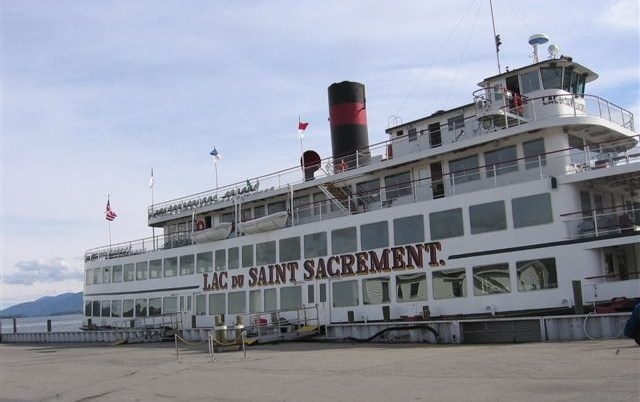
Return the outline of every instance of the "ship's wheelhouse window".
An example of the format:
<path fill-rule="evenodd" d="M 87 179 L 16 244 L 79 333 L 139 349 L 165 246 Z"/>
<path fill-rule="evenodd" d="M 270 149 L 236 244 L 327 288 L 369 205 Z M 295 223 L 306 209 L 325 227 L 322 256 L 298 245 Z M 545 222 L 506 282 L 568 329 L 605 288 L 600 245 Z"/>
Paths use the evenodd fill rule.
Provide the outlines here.
<path fill-rule="evenodd" d="M 422 300 L 427 300 L 427 282 L 425 273 L 418 273 L 414 274 L 396 275 L 396 296 L 398 302 L 406 302 Z"/>
<path fill-rule="evenodd" d="M 100 267 L 96 268 L 94 268 L 93 281 L 94 284 L 101 284 L 102 282 L 102 268 Z"/>
<path fill-rule="evenodd" d="M 148 262 L 146 261 L 142 261 L 144 262 L 140 262 L 136 263 L 136 280 L 146 280 L 148 277 Z"/>
<path fill-rule="evenodd" d="M 102 300 L 101 303 L 101 316 L 104 317 L 110 317 L 111 315 L 111 301 L 109 300 Z"/>
<path fill-rule="evenodd" d="M 122 265 L 114 265 L 112 268 L 112 282 L 117 283 L 122 282 L 123 276 Z"/>
<path fill-rule="evenodd" d="M 146 317 L 147 315 L 147 300 L 145 299 L 135 299 L 135 317 Z"/>
<path fill-rule="evenodd" d="M 213 272 L 213 256 L 212 252 L 204 252 L 196 254 L 196 272 L 198 273 Z"/>
<path fill-rule="evenodd" d="M 474 293 L 476 296 L 492 294 L 507 293 L 511 292 L 510 282 L 509 267 L 507 263 L 500 263 L 491 265 L 479 266 L 473 267 L 473 273 Z"/>
<path fill-rule="evenodd" d="M 111 281 L 111 271 L 110 267 L 103 267 L 103 283 L 110 283 Z"/>
<path fill-rule="evenodd" d="M 332 295 L 333 307 L 343 307 L 356 306 L 359 304 L 358 289 L 358 280 L 348 280 L 346 281 L 340 281 L 332 283 Z"/>
<path fill-rule="evenodd" d="M 353 252 L 357 251 L 357 246 L 356 227 L 349 227 L 347 228 L 333 230 L 331 234 L 332 254 L 341 254 Z"/>
<path fill-rule="evenodd" d="M 436 122 L 428 125 L 429 139 L 430 147 L 433 148 L 438 147 L 442 145 L 442 140 L 440 127 L 440 123 Z"/>
<path fill-rule="evenodd" d="M 540 83 L 539 81 L 538 70 L 520 75 L 522 94 L 526 94 L 540 89 Z"/>
<path fill-rule="evenodd" d="M 284 311 L 293 310 L 297 310 L 302 308 L 302 286 L 287 286 L 285 287 L 280 287 L 280 309 Z"/>
<path fill-rule="evenodd" d="M 304 258 L 313 258 L 325 256 L 327 255 L 327 236 L 326 232 L 320 232 L 318 233 L 310 234 L 304 236 Z"/>
<path fill-rule="evenodd" d="M 130 299 L 126 299 L 128 300 L 123 300 L 123 306 L 122 317 L 133 317 L 134 315 L 134 300 Z"/>
<path fill-rule="evenodd" d="M 272 288 L 268 289 L 264 289 L 264 307 L 266 312 L 272 311 L 276 311 L 277 309 L 277 298 L 276 289 Z"/>
<path fill-rule="evenodd" d="M 313 284 L 309 284 L 307 287 L 307 295 L 308 297 L 306 302 L 310 304 L 315 303 L 315 288 Z"/>
<path fill-rule="evenodd" d="M 155 260 L 151 260 L 149 263 L 149 278 L 152 279 L 160 278 L 162 275 L 162 261 L 161 259 L 157 259 Z"/>
<path fill-rule="evenodd" d="M 148 301 L 148 315 L 151 316 L 157 316 L 162 314 L 162 298 L 157 297 L 159 298 L 150 298 Z"/>
<path fill-rule="evenodd" d="M 540 69 L 543 87 L 545 89 L 558 89 L 562 88 L 562 67 L 546 67 Z"/>
<path fill-rule="evenodd" d="M 197 294 L 195 300 L 196 315 L 205 315 L 207 310 L 206 303 L 206 296 L 203 294 Z"/>
<path fill-rule="evenodd" d="M 195 270 L 195 261 L 194 256 L 195 255 L 192 254 L 188 255 L 184 255 L 180 256 L 180 275 L 190 275 L 194 274 Z"/>
<path fill-rule="evenodd" d="M 239 247 L 232 247 L 228 249 L 228 269 L 235 269 L 239 268 L 240 262 L 239 251 Z"/>
<path fill-rule="evenodd" d="M 479 166 L 479 160 L 478 155 L 473 155 L 468 157 L 462 158 L 455 160 L 449 161 L 449 171 L 452 173 L 451 178 L 451 185 L 459 184 L 480 179 Z"/>
<path fill-rule="evenodd" d="M 226 314 L 226 293 L 215 293 L 213 294 L 209 294 L 209 315 Z"/>
<path fill-rule="evenodd" d="M 178 311 L 177 301 L 177 297 L 173 296 L 171 297 L 164 297 L 162 301 L 162 312 L 165 314 L 177 313 Z"/>
<path fill-rule="evenodd" d="M 249 293 L 249 311 L 250 313 L 254 313 L 261 312 L 262 310 L 261 289 L 256 289 L 258 290 L 250 290 Z"/>
<path fill-rule="evenodd" d="M 111 317 L 121 317 L 122 311 L 122 301 L 120 300 L 113 300 L 111 303 Z"/>
<path fill-rule="evenodd" d="M 408 130 L 408 139 L 411 143 L 411 141 L 416 141 L 417 139 L 417 132 L 416 128 L 412 128 Z"/>
<path fill-rule="evenodd" d="M 449 118 L 448 121 L 448 131 L 453 131 L 464 128 L 465 125 L 464 120 L 464 115 L 462 114 Z"/>
<path fill-rule="evenodd" d="M 412 193 L 412 186 L 410 172 L 405 172 L 385 177 L 385 189 L 386 199 L 389 200 L 395 199 L 404 196 L 410 196 Z"/>
<path fill-rule="evenodd" d="M 545 193 L 536 195 L 512 199 L 512 208 L 514 227 L 518 228 L 539 225 L 553 222 L 550 194 Z"/>
<path fill-rule="evenodd" d="M 522 292 L 558 288 L 555 257 L 543 259 L 523 261 L 516 262 L 517 275 L 518 281 L 518 291 Z"/>
<path fill-rule="evenodd" d="M 467 296 L 467 291 L 466 270 L 463 268 L 458 268 L 456 269 L 438 270 L 432 272 L 434 299 L 462 298 Z"/>
<path fill-rule="evenodd" d="M 388 222 L 386 221 L 374 222 L 376 223 L 365 224 L 360 226 L 361 244 L 361 250 L 369 250 L 387 247 L 389 246 L 389 235 Z"/>
<path fill-rule="evenodd" d="M 124 264 L 123 269 L 124 282 L 129 282 L 134 281 L 135 276 L 134 273 L 134 266 L 133 262 L 128 264 Z"/>
<path fill-rule="evenodd" d="M 254 259 L 254 249 L 252 244 L 248 244 L 250 245 L 246 245 L 242 246 L 242 266 L 243 268 L 250 267 L 253 265 Z"/>
<path fill-rule="evenodd" d="M 177 275 L 178 267 L 178 261 L 177 257 L 171 257 L 169 258 L 165 258 L 164 261 L 164 277 L 172 277 Z"/>
<path fill-rule="evenodd" d="M 276 261 L 276 241 L 270 241 L 268 242 L 260 243 L 256 244 L 256 264 L 261 265 L 274 264 Z"/>
<path fill-rule="evenodd" d="M 511 172 L 518 171 L 516 145 L 507 147 L 487 152 L 484 154 L 486 169 L 486 177 L 494 177 L 494 174 L 501 175 Z"/>
<path fill-rule="evenodd" d="M 483 204 L 473 205 L 469 207 L 469 214 L 471 230 L 471 234 L 477 234 L 501 230 L 505 230 L 507 228 L 505 207 L 504 201 L 497 201 Z"/>
<path fill-rule="evenodd" d="M 93 301 L 92 302 L 92 316 L 95 317 L 100 317 L 101 308 L 100 306 L 100 302 L 99 300 L 95 300 Z"/>
<path fill-rule="evenodd" d="M 236 292 L 228 292 L 228 314 L 242 314 L 246 313 L 246 292 L 242 291 Z"/>
<path fill-rule="evenodd" d="M 91 317 L 91 310 L 92 302 L 90 301 L 85 301 L 84 314 L 87 317 Z"/>
<path fill-rule="evenodd" d="M 462 212 L 461 208 L 431 213 L 429 216 L 429 220 L 431 239 L 435 240 L 440 239 L 465 235 L 464 234 Z"/>
<path fill-rule="evenodd" d="M 268 213 L 271 214 L 282 211 L 286 211 L 286 203 L 283 199 L 283 201 L 280 201 L 268 204 Z"/>
<path fill-rule="evenodd" d="M 279 240 L 279 261 L 283 262 L 299 260 L 301 255 L 300 250 L 300 237 L 293 237 Z"/>
<path fill-rule="evenodd" d="M 546 166 L 546 159 L 544 141 L 542 138 L 539 139 L 523 142 L 523 152 L 525 159 L 525 169 L 538 168 L 542 163 L 542 166 Z"/>
<path fill-rule="evenodd" d="M 311 205 L 309 196 L 298 197 L 293 199 L 293 211 L 296 218 L 305 218 L 311 216 L 312 205 Z"/>
<path fill-rule="evenodd" d="M 586 79 L 585 75 L 575 73 L 572 68 L 568 67 L 565 70 L 563 84 L 563 89 L 573 94 L 579 95 L 583 95 L 584 93 Z"/>
<path fill-rule="evenodd" d="M 364 279 L 362 281 L 363 304 L 366 305 L 390 303 L 390 277 L 386 276 L 384 277 L 380 277 Z"/>
<path fill-rule="evenodd" d="M 424 240 L 424 220 L 423 215 L 417 215 L 395 219 L 393 220 L 394 238 L 394 245 L 400 245 L 423 242 Z"/>
<path fill-rule="evenodd" d="M 380 183 L 379 179 L 373 179 L 367 181 L 356 184 L 356 189 L 358 204 L 366 208 L 370 204 L 380 201 Z"/>
<path fill-rule="evenodd" d="M 226 270 L 226 251 L 225 249 L 215 250 L 215 271 L 221 271 Z"/>
<path fill-rule="evenodd" d="M 93 269 L 88 269 L 86 270 L 85 271 L 85 283 L 86 285 L 90 285 L 93 284 Z"/>

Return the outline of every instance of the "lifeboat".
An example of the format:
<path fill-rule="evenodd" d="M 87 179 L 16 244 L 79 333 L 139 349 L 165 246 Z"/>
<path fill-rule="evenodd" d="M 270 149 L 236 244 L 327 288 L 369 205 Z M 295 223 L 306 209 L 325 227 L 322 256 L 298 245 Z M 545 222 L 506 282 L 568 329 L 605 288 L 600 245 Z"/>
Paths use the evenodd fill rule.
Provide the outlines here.
<path fill-rule="evenodd" d="M 286 226 L 289 215 L 287 211 L 280 211 L 263 217 L 257 218 L 247 221 L 238 223 L 238 229 L 245 234 L 253 234 L 280 229 Z"/>
<path fill-rule="evenodd" d="M 228 237 L 232 229 L 232 223 L 226 222 L 221 222 L 214 225 L 213 227 L 195 231 L 191 233 L 191 240 L 196 243 L 203 243 L 220 240 L 224 239 Z"/>

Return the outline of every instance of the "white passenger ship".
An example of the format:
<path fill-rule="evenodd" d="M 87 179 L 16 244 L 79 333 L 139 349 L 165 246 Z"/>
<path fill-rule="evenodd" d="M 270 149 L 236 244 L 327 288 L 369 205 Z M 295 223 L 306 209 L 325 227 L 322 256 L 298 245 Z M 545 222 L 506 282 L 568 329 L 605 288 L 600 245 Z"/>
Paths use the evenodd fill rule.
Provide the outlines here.
<path fill-rule="evenodd" d="M 89 250 L 85 254 L 84 324 L 118 327 L 171 314 L 181 318 L 182 329 L 238 324 L 271 324 L 273 320 L 298 320 L 301 313 L 313 315 L 318 325 L 458 319 L 467 317 L 528 315 L 571 311 L 577 305 L 593 306 L 616 300 L 640 298 L 640 151 L 632 113 L 585 90 L 599 75 L 566 56 L 551 55 L 548 59 L 483 79 L 467 104 L 386 129 L 388 141 L 369 145 L 363 84 L 343 81 L 328 87 L 333 157 L 323 160 L 313 151 L 304 152 L 300 166 L 233 185 L 149 206 L 148 225 L 163 230 L 163 235 Z M 531 44 L 545 42 L 534 34 Z"/>

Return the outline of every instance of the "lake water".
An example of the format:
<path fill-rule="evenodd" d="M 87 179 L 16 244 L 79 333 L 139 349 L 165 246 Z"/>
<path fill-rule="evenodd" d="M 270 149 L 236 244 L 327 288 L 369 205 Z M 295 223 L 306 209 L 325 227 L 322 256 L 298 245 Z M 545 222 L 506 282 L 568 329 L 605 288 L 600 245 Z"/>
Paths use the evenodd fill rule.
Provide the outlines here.
<path fill-rule="evenodd" d="M 79 331 L 82 324 L 83 314 L 75 314 L 73 315 L 66 315 L 38 317 L 17 318 L 16 320 L 18 333 L 30 333 L 47 332 L 47 320 L 51 320 L 52 332 Z M 13 319 L 2 319 L 1 333 L 13 333 Z"/>

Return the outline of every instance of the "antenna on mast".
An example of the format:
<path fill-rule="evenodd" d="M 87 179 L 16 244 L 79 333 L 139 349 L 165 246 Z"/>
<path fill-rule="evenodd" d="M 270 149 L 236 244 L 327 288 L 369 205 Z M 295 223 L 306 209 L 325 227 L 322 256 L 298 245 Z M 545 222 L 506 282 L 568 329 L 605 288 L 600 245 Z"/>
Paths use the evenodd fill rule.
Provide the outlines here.
<path fill-rule="evenodd" d="M 499 75 L 501 72 L 500 62 L 499 55 L 499 47 L 502 43 L 499 35 L 496 34 L 495 22 L 494 17 L 493 11 L 492 2 L 493 1 L 489 0 L 491 13 L 491 17 L 493 29 L 493 33 L 495 41 L 496 55 L 497 59 L 498 71 Z"/>
<path fill-rule="evenodd" d="M 539 61 L 537 49 L 537 46 L 540 45 L 547 43 L 549 40 L 549 36 L 543 33 L 538 33 L 540 34 L 535 34 L 530 36 L 528 42 L 532 47 L 533 45 L 533 51 L 534 63 L 538 63 Z"/>

